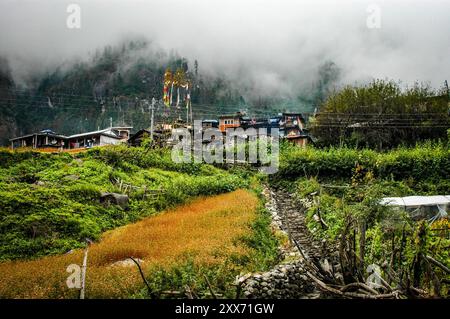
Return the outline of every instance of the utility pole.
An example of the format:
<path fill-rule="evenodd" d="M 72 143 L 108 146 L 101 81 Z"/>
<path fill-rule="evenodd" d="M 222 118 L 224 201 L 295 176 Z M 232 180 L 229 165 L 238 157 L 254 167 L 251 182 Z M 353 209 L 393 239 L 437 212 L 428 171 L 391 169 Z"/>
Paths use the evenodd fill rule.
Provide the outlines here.
<path fill-rule="evenodd" d="M 193 128 L 193 113 L 191 101 L 189 99 L 190 113 L 191 125 Z"/>
<path fill-rule="evenodd" d="M 448 98 L 450 98 L 450 93 L 448 83 L 446 79 L 444 83 L 446 88 Z"/>
<path fill-rule="evenodd" d="M 189 121 L 189 104 L 187 104 L 186 113 L 186 125 L 188 125 Z"/>
<path fill-rule="evenodd" d="M 154 123 L 154 108 L 156 101 L 154 97 L 153 96 L 152 101 L 150 106 L 151 114 L 151 118 L 150 135 L 151 139 L 153 140 Z"/>

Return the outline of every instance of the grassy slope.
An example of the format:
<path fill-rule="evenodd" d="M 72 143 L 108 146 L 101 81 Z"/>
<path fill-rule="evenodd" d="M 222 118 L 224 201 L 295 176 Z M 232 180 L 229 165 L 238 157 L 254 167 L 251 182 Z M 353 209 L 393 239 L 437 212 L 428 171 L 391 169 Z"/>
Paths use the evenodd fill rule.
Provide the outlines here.
<path fill-rule="evenodd" d="M 240 190 L 234 192 L 197 200 L 157 216 L 148 217 L 139 222 L 115 229 L 105 234 L 100 242 L 92 245 L 89 252 L 87 279 L 87 296 L 91 298 L 130 297 L 128 296 L 142 297 L 146 295 L 136 267 L 110 266 L 115 262 L 132 255 L 143 260 L 143 268 L 154 290 L 181 289 L 188 283 L 196 292 L 201 294 L 208 290 L 203 275 L 207 275 L 216 292 L 230 296 L 235 292 L 231 284 L 235 276 L 242 271 L 262 269 L 274 259 L 276 243 L 271 237 L 268 227 L 268 217 L 261 211 L 259 201 L 256 195 L 250 191 Z M 82 264 L 83 250 L 77 250 L 72 253 L 58 256 L 52 256 L 30 261 L 13 261 L 0 264 L 0 296 L 4 298 L 76 298 L 78 292 L 67 288 L 65 282 L 68 275 L 65 268 L 71 263 Z M 257 243 L 264 240 L 268 244 L 263 247 Z"/>
<path fill-rule="evenodd" d="M 46 154 L 31 152 L 16 152 L 0 151 L 0 260 L 36 257 L 65 252 L 73 248 L 81 247 L 85 238 L 97 239 L 104 231 L 133 222 L 168 208 L 185 202 L 197 196 L 217 194 L 248 186 L 248 182 L 238 176 L 208 165 L 194 164 L 176 164 L 172 162 L 168 151 L 147 151 L 139 148 L 131 149 L 121 146 L 93 150 L 80 154 Z M 100 192 L 124 192 L 113 182 L 115 178 L 135 186 L 163 190 L 159 196 L 145 198 L 143 189 L 134 189 L 129 193 L 130 199 L 129 207 L 125 209 L 115 206 L 105 207 L 99 202 Z"/>

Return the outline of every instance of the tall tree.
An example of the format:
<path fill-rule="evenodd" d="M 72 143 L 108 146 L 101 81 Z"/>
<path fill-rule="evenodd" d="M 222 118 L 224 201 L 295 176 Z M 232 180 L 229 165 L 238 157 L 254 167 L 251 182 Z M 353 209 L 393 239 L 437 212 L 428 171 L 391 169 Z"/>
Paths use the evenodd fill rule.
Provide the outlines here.
<path fill-rule="evenodd" d="M 391 147 L 401 144 L 413 144 L 420 140 L 446 138 L 446 131 L 450 126 L 449 112 L 448 108 L 449 98 L 443 89 L 436 92 L 427 85 L 417 83 L 412 87 L 402 90 L 399 83 L 382 80 L 375 80 L 368 85 L 356 87 L 348 86 L 339 91 L 335 92 L 321 105 L 320 112 L 311 122 L 311 132 L 322 144 L 331 145 L 339 143 L 380 148 Z"/>

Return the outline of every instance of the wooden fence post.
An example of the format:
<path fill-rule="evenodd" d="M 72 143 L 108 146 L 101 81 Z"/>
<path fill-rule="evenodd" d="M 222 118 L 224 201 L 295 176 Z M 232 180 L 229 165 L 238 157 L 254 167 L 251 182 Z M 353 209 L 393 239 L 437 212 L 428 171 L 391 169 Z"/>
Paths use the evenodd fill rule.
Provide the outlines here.
<path fill-rule="evenodd" d="M 89 242 L 87 242 L 87 244 L 84 255 L 82 267 L 81 276 L 81 286 L 80 295 L 80 299 L 84 299 L 85 295 L 85 281 L 87 265 L 87 261 L 89 245 Z"/>

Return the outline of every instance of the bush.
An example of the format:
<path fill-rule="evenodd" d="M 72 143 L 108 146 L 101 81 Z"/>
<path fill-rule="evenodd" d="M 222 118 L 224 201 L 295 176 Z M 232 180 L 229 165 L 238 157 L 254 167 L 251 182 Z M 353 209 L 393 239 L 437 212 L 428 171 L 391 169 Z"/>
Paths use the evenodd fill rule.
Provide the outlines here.
<path fill-rule="evenodd" d="M 388 179 L 401 180 L 411 177 L 417 180 L 442 180 L 442 176 L 450 176 L 450 149 L 443 145 L 423 144 L 425 145 L 419 145 L 414 148 L 400 148 L 386 152 L 377 152 L 369 149 L 361 150 L 346 148 L 338 148 L 318 149 L 310 147 L 304 149 L 294 148 L 284 148 L 281 154 L 280 167 L 278 174 L 274 178 L 285 179 L 295 179 L 306 176 L 313 176 L 332 179 L 337 178 L 339 179 L 352 177 L 358 165 L 362 166 L 367 170 L 372 172 L 375 177 Z"/>
<path fill-rule="evenodd" d="M 210 165 L 200 164 L 173 164 L 168 150 L 147 150 L 140 148 L 131 148 L 121 145 L 112 147 L 97 148 L 73 155 L 61 153 L 57 154 L 49 154 L 34 152 L 18 152 L 0 151 L 0 156 L 5 160 L 0 168 L 0 251 L 5 252 L 0 255 L 0 259 L 11 259 L 42 256 L 46 254 L 66 252 L 67 248 L 82 245 L 85 238 L 97 239 L 105 231 L 132 222 L 161 210 L 183 203 L 197 196 L 217 194 L 248 186 L 248 180 Z M 129 207 L 125 210 L 115 205 L 105 207 L 99 202 L 100 192 L 124 192 L 125 188 L 117 181 L 133 186 L 126 189 L 130 199 Z M 144 196 L 147 190 L 147 194 L 154 189 L 156 196 Z"/>
<path fill-rule="evenodd" d="M 70 198 L 76 201 L 81 202 L 98 201 L 101 195 L 101 193 L 98 189 L 98 187 L 91 184 L 76 184 L 65 189 L 66 195 Z"/>

